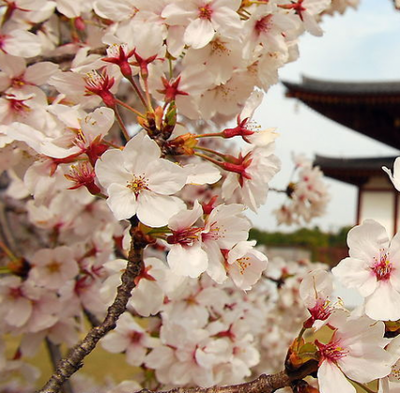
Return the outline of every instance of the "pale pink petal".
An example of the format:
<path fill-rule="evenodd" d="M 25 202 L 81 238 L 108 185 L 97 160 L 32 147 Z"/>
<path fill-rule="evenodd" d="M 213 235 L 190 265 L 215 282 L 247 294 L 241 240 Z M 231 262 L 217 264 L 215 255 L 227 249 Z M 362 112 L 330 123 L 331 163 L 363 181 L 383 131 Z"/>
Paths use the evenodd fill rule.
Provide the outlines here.
<path fill-rule="evenodd" d="M 47 83 L 48 79 L 58 70 L 58 65 L 50 62 L 41 62 L 28 67 L 24 76 L 26 81 L 33 83 L 37 85 L 41 85 Z"/>
<path fill-rule="evenodd" d="M 108 187 L 107 192 L 109 196 L 107 203 L 112 211 L 115 217 L 119 220 L 128 219 L 135 215 L 138 206 L 135 194 L 127 187 L 115 183 Z"/>
<path fill-rule="evenodd" d="M 151 227 L 159 227 L 167 225 L 169 219 L 175 214 L 182 210 L 185 206 L 182 200 L 176 197 L 170 196 L 159 195 L 149 191 L 143 190 L 138 197 L 138 202 L 137 215 L 140 221 L 144 224 Z"/>
<path fill-rule="evenodd" d="M 375 320 L 382 320 L 386 321 L 389 320 L 394 321 L 400 319 L 400 293 L 394 289 L 389 281 L 378 281 L 378 285 L 374 293 L 367 297 L 365 301 L 365 313 L 371 318 Z"/>
<path fill-rule="evenodd" d="M 144 347 L 139 345 L 131 345 L 127 350 L 126 354 L 128 363 L 133 366 L 139 366 L 144 363 L 145 357 L 147 352 L 147 348 Z"/>
<path fill-rule="evenodd" d="M 128 182 L 132 180 L 133 175 L 123 168 L 123 159 L 122 152 L 116 149 L 112 149 L 104 153 L 100 159 L 96 162 L 95 169 L 96 174 L 98 179 L 100 183 L 104 188 L 108 188 L 112 183 L 128 184 Z"/>
<path fill-rule="evenodd" d="M 6 35 L 4 40 L 4 44 L 2 49 L 7 53 L 15 56 L 28 57 L 33 57 L 40 54 L 41 50 L 41 44 L 40 40 L 36 35 L 24 30 L 14 30 Z"/>
<path fill-rule="evenodd" d="M 374 292 L 377 285 L 377 281 L 375 276 L 370 270 L 368 262 L 359 259 L 351 258 L 344 258 L 338 265 L 331 270 L 334 276 L 340 279 L 341 283 L 345 286 L 349 288 L 357 288 L 363 297 L 368 296 Z"/>
<path fill-rule="evenodd" d="M 373 220 L 365 220 L 362 224 L 351 229 L 348 234 L 347 242 L 350 249 L 349 252 L 350 257 L 361 259 L 365 261 L 373 261 L 374 258 L 379 261 L 380 257 L 380 249 L 388 247 L 389 241 L 385 227 Z"/>
<path fill-rule="evenodd" d="M 198 18 L 191 22 L 187 28 L 184 35 L 184 39 L 185 43 L 195 49 L 199 49 L 207 45 L 211 41 L 214 36 L 215 32 L 211 22 L 209 20 L 205 19 Z"/>
<path fill-rule="evenodd" d="M 179 244 L 174 244 L 168 254 L 167 259 L 169 265 L 172 271 L 176 274 L 182 276 L 188 276 L 194 278 L 198 277 L 207 269 L 208 265 L 208 260 L 207 253 L 201 249 L 199 244 L 196 244 L 191 247 L 184 247 Z"/>
<path fill-rule="evenodd" d="M 336 365 L 331 362 L 327 361 L 323 361 L 318 370 L 318 380 L 320 391 L 322 393 L 338 393 L 336 392 L 345 393 L 356 393 L 356 390 Z"/>
<path fill-rule="evenodd" d="M 120 353 L 126 350 L 128 347 L 130 343 L 130 338 L 131 337 L 120 334 L 117 332 L 112 332 L 101 339 L 101 346 L 109 352 L 114 353 Z"/>
<path fill-rule="evenodd" d="M 197 185 L 209 184 L 213 184 L 217 182 L 221 177 L 221 173 L 217 167 L 209 163 L 201 163 L 197 164 L 189 164 L 184 167 L 185 172 L 188 174 L 187 183 Z"/>
<path fill-rule="evenodd" d="M 349 378 L 362 383 L 367 383 L 373 380 L 387 376 L 391 371 L 390 355 L 382 348 L 371 345 L 371 348 L 366 347 L 360 356 L 353 356 L 349 355 L 342 359 L 339 359 L 338 364 L 341 369 L 346 375 Z"/>
<path fill-rule="evenodd" d="M 129 306 L 131 306 L 142 316 L 148 317 L 149 315 L 153 315 L 158 313 L 163 305 L 165 295 L 163 291 L 157 283 L 157 282 L 141 279 L 137 287 L 132 291 L 132 296 L 129 302 Z"/>
<path fill-rule="evenodd" d="M 21 297 L 15 300 L 4 318 L 7 323 L 13 326 L 19 327 L 25 324 L 31 315 L 32 311 L 32 304 L 30 300 Z"/>
<path fill-rule="evenodd" d="M 178 3 L 171 3 L 166 6 L 162 12 L 161 17 L 165 18 L 165 22 L 169 25 L 186 25 L 190 20 L 196 16 L 197 10 L 196 6 L 191 2 L 187 2 L 181 1 Z"/>
<path fill-rule="evenodd" d="M 26 69 L 26 63 L 24 59 L 20 57 L 5 54 L 2 52 L 0 52 L 0 69 L 5 73 L 11 78 L 16 77 L 23 75 Z"/>
<path fill-rule="evenodd" d="M 146 176 L 148 179 L 148 185 L 149 189 L 159 194 L 168 195 L 175 193 L 180 190 L 186 183 L 187 176 L 184 170 L 180 166 L 162 158 L 151 163 L 148 167 L 146 171 Z"/>
<path fill-rule="evenodd" d="M 216 29 L 224 36 L 228 38 L 233 38 L 237 37 L 240 32 L 242 25 L 239 16 L 235 11 L 225 7 L 217 9 L 213 12 L 212 19 L 213 24 Z"/>
<path fill-rule="evenodd" d="M 75 18 L 79 16 L 80 16 L 81 10 L 81 4 L 80 2 L 76 2 L 65 0 L 57 0 L 57 10 L 62 14 L 69 18 Z"/>
<path fill-rule="evenodd" d="M 198 219 L 203 215 L 203 210 L 199 202 L 196 199 L 192 210 L 183 210 L 177 213 L 176 215 L 172 216 L 168 223 L 169 228 L 175 231 L 182 229 L 188 228 L 195 224 Z"/>
<path fill-rule="evenodd" d="M 145 131 L 141 131 L 131 139 L 126 145 L 123 151 L 124 162 L 125 168 L 135 174 L 140 175 L 147 167 L 149 163 L 155 160 L 159 159 L 161 153 L 159 147 L 155 141 L 148 137 Z"/>

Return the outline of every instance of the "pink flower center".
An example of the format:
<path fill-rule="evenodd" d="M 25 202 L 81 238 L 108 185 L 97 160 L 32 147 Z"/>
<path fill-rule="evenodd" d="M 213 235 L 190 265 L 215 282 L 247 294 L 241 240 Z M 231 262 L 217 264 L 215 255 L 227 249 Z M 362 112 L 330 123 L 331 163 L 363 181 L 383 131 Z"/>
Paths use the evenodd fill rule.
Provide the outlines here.
<path fill-rule="evenodd" d="M 114 78 L 109 78 L 106 73 L 100 73 L 97 71 L 93 71 L 86 74 L 85 80 L 85 84 L 86 95 L 90 95 L 92 94 L 100 96 L 103 100 L 106 105 L 112 107 L 115 105 L 115 99 L 112 93 L 109 91 L 114 84 L 115 80 Z"/>
<path fill-rule="evenodd" d="M 194 242 L 198 240 L 202 231 L 204 230 L 204 228 L 198 227 L 195 227 L 191 228 L 186 228 L 179 230 L 175 231 L 171 231 L 174 233 L 170 236 L 168 236 L 167 241 L 170 244 L 179 244 L 187 246 L 191 246 L 195 243 Z"/>
<path fill-rule="evenodd" d="M 209 3 L 204 5 L 198 8 L 199 14 L 198 14 L 200 19 L 204 19 L 211 20 L 211 18 L 213 11 Z"/>
<path fill-rule="evenodd" d="M 10 287 L 9 290 L 8 294 L 10 298 L 14 299 L 18 299 L 24 297 L 23 293 L 21 288 L 17 287 Z"/>
<path fill-rule="evenodd" d="M 258 34 L 265 33 L 266 33 L 271 30 L 272 26 L 272 15 L 270 14 L 265 16 L 256 22 L 255 27 L 255 29 Z"/>
<path fill-rule="evenodd" d="M 323 344 L 317 341 L 316 343 L 319 349 L 319 351 L 321 358 L 320 362 L 327 360 L 336 363 L 338 360 L 347 355 L 348 351 L 339 345 L 339 341 L 333 341 L 327 344 Z"/>
<path fill-rule="evenodd" d="M 146 179 L 144 175 L 136 176 L 134 175 L 132 181 L 128 182 L 127 187 L 130 189 L 137 195 L 143 190 L 148 190 L 148 179 Z"/>
<path fill-rule="evenodd" d="M 371 268 L 372 272 L 374 273 L 378 281 L 385 281 L 390 279 L 391 272 L 393 271 L 393 266 L 390 262 L 388 258 L 388 255 L 385 251 L 385 253 L 381 253 L 380 260 L 375 262 L 375 263 Z"/>
<path fill-rule="evenodd" d="M 10 110 L 16 114 L 21 114 L 26 113 L 31 111 L 31 108 L 24 102 L 26 101 L 30 99 L 31 98 L 29 98 L 25 100 L 14 98 L 16 96 L 12 95 L 7 95 L 6 98 L 8 101 Z"/>
<path fill-rule="evenodd" d="M 27 84 L 31 84 L 27 82 L 26 82 L 23 75 L 19 75 L 21 76 L 14 77 L 11 81 L 11 86 L 17 89 L 21 88 Z"/>
<path fill-rule="evenodd" d="M 314 319 L 315 320 L 325 320 L 330 316 L 332 312 L 332 308 L 330 305 L 330 301 L 328 300 L 318 299 L 314 307 L 310 309 L 309 310 L 309 311 Z"/>
<path fill-rule="evenodd" d="M 129 336 L 131 343 L 140 343 L 141 339 L 142 341 L 143 333 L 136 331 L 131 331 L 129 335 Z"/>

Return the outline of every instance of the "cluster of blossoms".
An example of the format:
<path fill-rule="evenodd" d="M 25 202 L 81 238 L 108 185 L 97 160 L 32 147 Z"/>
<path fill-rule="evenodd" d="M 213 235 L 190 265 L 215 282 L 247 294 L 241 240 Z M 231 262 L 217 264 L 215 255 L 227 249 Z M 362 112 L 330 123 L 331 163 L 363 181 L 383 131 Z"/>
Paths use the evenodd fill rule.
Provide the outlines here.
<path fill-rule="evenodd" d="M 290 225 L 294 223 L 299 224 L 303 221 L 307 223 L 316 217 L 322 216 L 325 212 L 326 206 L 329 201 L 329 196 L 327 187 L 323 179 L 323 174 L 319 167 L 313 167 L 312 162 L 303 156 L 294 156 L 295 168 L 295 173 L 298 179 L 289 183 L 285 192 L 289 198 L 281 207 L 274 211 L 280 224 L 285 224 Z"/>
<path fill-rule="evenodd" d="M 279 370 L 288 346 L 285 367 L 288 373 L 317 375 L 320 393 L 355 392 L 354 383 L 369 391 L 364 384 L 377 379 L 382 392 L 389 392 L 399 373 L 400 292 L 398 234 L 390 243 L 382 226 L 371 219 L 349 231 L 349 256 L 333 269 L 334 276 L 349 288 L 356 288 L 366 301 L 350 313 L 340 301 L 332 300 L 332 283 L 328 272 L 321 267 L 312 273 L 310 263 L 271 261 L 248 239 L 251 224 L 245 214 L 247 208 L 256 212 L 267 197 L 269 183 L 281 166 L 274 152 L 276 134 L 273 129 L 259 130 L 250 120 L 264 93 L 278 78 L 278 68 L 297 58 L 297 38 L 305 31 L 321 36 L 320 16 L 355 4 L 351 1 L 307 0 L 288 1 L 210 0 L 117 0 L 71 1 L 18 0 L 1 2 L 0 67 L 0 142 L 1 198 L 6 208 L 0 212 L 2 257 L 0 285 L 0 388 L 7 391 L 32 391 L 32 385 L 22 386 L 9 376 L 16 371 L 30 382 L 37 378 L 37 371 L 22 360 L 35 354 L 43 340 L 53 354 L 62 343 L 71 348 L 78 342 L 86 321 L 97 327 L 120 294 L 117 288 L 129 272 L 126 262 L 138 258 L 140 270 L 132 280 L 134 288 L 115 330 L 100 341 L 106 350 L 125 354 L 127 363 L 142 370 L 137 379 L 105 390 L 114 393 L 146 387 L 237 384 L 259 372 Z M 303 158 L 295 159 L 299 179 L 287 188 L 291 203 L 277 212 L 280 222 L 308 221 L 322 213 L 328 199 L 319 169 Z M 6 355 L 4 335 L 14 335 L 19 344 L 12 356 Z M 234 153 L 222 142 L 241 137 L 244 147 Z M 399 186 L 397 161 L 393 173 L 388 170 L 395 187 Z M 312 391 L 303 380 L 297 391 Z M 322 338 L 314 333 L 322 329 L 329 333 Z M 75 387 L 83 384 L 78 378 Z"/>

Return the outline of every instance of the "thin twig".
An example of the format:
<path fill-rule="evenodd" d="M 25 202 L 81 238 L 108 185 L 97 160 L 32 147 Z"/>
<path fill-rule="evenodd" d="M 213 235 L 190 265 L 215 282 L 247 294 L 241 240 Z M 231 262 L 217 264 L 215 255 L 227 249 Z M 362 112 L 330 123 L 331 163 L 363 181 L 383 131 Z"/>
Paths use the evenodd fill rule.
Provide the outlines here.
<path fill-rule="evenodd" d="M 83 360 L 96 346 L 99 340 L 107 334 L 108 332 L 116 327 L 116 323 L 121 314 L 125 312 L 128 301 L 131 296 L 131 293 L 135 285 L 134 279 L 139 276 L 144 267 L 143 258 L 143 250 L 146 245 L 140 238 L 140 232 L 137 232 L 135 227 L 131 228 L 132 241 L 126 269 L 121 277 L 122 284 L 118 287 L 116 297 L 112 305 L 108 309 L 107 314 L 102 324 L 91 329 L 83 340 L 70 351 L 66 358 L 62 359 L 59 363 L 56 371 L 45 385 L 38 393 L 55 393 L 59 392 L 63 384 L 77 371 L 83 366 Z"/>

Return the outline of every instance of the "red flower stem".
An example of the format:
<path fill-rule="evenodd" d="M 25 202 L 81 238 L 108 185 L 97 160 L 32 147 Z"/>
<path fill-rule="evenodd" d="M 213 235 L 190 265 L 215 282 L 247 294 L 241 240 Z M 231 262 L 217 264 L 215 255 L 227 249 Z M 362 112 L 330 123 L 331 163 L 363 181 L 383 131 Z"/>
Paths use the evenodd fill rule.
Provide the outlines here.
<path fill-rule="evenodd" d="M 221 162 L 217 160 L 213 159 L 213 158 L 201 153 L 197 152 L 196 152 L 193 154 L 199 157 L 209 161 L 215 164 L 216 165 L 221 167 Z"/>
<path fill-rule="evenodd" d="M 130 139 L 130 138 L 129 134 L 119 113 L 117 106 L 115 106 L 114 110 L 117 121 L 121 129 L 123 135 L 127 143 Z"/>
<path fill-rule="evenodd" d="M 151 96 L 149 92 L 148 85 L 148 79 L 146 78 L 144 78 L 145 92 L 147 103 L 147 108 L 150 112 L 154 112 L 154 109 L 153 109 Z"/>
<path fill-rule="evenodd" d="M 141 90 L 139 88 L 132 76 L 128 77 L 127 78 L 131 84 L 137 95 L 140 100 L 145 108 L 147 108 L 147 104 L 145 99 L 143 95 Z"/>
<path fill-rule="evenodd" d="M 115 102 L 120 105 L 132 112 L 139 116 L 140 117 L 145 118 L 145 116 L 141 113 L 127 104 L 120 100 L 116 98 L 115 97 Z"/>
<path fill-rule="evenodd" d="M 203 134 L 195 135 L 195 138 L 199 138 L 212 137 L 223 137 L 223 135 L 220 131 L 219 133 L 207 133 Z"/>
<path fill-rule="evenodd" d="M 208 148 L 200 146 L 196 146 L 192 148 L 198 150 L 199 150 L 213 154 L 219 157 L 220 157 L 226 161 L 226 156 L 222 153 L 218 152 Z"/>

